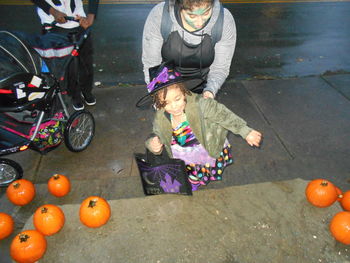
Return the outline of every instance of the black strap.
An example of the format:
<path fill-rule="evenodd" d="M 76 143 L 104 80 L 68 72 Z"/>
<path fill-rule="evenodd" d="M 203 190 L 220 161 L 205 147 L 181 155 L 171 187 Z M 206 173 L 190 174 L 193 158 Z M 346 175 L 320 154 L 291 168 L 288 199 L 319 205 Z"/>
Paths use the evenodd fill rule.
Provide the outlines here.
<path fill-rule="evenodd" d="M 163 9 L 161 24 L 161 32 L 164 43 L 165 42 L 170 34 L 172 25 L 172 22 L 170 17 L 169 6 L 169 0 L 165 0 L 164 6 Z"/>
<path fill-rule="evenodd" d="M 224 11 L 224 9 L 221 3 L 220 4 L 220 13 L 217 20 L 214 25 L 211 32 L 211 37 L 214 45 L 221 40 L 223 29 Z"/>
<path fill-rule="evenodd" d="M 53 3 L 57 6 L 61 6 L 62 4 L 60 0 L 52 0 Z"/>
<path fill-rule="evenodd" d="M 76 5 L 75 4 L 75 0 L 71 0 L 70 5 L 72 14 L 74 12 Z"/>

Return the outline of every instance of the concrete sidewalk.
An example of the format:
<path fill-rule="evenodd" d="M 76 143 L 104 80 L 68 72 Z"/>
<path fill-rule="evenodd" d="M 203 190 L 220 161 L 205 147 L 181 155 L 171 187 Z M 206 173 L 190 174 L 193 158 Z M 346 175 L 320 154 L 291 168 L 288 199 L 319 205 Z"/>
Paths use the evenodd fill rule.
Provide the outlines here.
<path fill-rule="evenodd" d="M 96 88 L 98 104 L 90 109 L 96 118 L 96 135 L 88 149 L 81 153 L 72 153 L 63 145 L 48 154 L 43 156 L 31 151 L 9 156 L 21 164 L 25 172 L 24 178 L 31 180 L 37 185 L 37 195 L 33 202 L 25 207 L 15 207 L 9 203 L 1 188 L 0 211 L 12 214 L 16 222 L 16 234 L 22 229 L 31 229 L 31 217 L 38 206 L 48 203 L 61 205 L 66 215 L 67 223 L 59 234 L 48 238 L 48 251 L 41 262 L 159 262 L 333 262 L 349 262 L 350 255 L 348 247 L 337 242 L 329 235 L 328 224 L 333 215 L 341 209 L 338 204 L 326 209 L 316 209 L 307 203 L 303 192 L 308 180 L 316 178 L 328 178 L 344 191 L 349 190 L 350 168 L 349 160 L 350 100 L 350 74 L 293 79 L 227 82 L 217 99 L 248 121 L 249 125 L 265 134 L 261 149 L 252 149 L 239 137 L 230 135 L 229 139 L 232 143 L 235 163 L 226 170 L 222 181 L 212 183 L 190 197 L 184 196 L 166 196 L 144 197 L 133 153 L 144 151 L 144 141 L 151 129 L 153 110 L 135 108 L 135 102 L 145 91 L 143 87 Z M 112 209 L 112 218 L 108 224 L 98 229 L 88 229 L 80 224 L 77 215 L 81 201 L 91 195 L 99 195 L 110 201 Z M 47 193 L 46 182 L 54 172 L 68 175 L 73 185 L 71 194 L 58 200 Z M 0 242 L 1 257 L 0 262 L 10 262 L 8 248 L 13 236 Z"/>

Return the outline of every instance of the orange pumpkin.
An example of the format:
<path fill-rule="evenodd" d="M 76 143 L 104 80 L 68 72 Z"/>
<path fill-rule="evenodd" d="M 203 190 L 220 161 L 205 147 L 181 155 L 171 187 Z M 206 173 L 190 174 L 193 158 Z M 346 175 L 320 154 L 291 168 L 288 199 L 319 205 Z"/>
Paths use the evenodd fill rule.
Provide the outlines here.
<path fill-rule="evenodd" d="M 332 219 L 330 225 L 330 229 L 331 233 L 336 240 L 349 246 L 350 242 L 350 212 L 346 211 L 344 211 L 337 213 Z"/>
<path fill-rule="evenodd" d="M 109 220 L 111 213 L 110 207 L 107 201 L 104 199 L 100 197 L 96 196 L 91 196 L 84 200 L 81 205 L 79 213 L 80 219 L 83 224 L 87 226 L 92 228 L 96 228 L 101 226 L 105 224 Z"/>
<path fill-rule="evenodd" d="M 343 193 L 340 188 L 336 187 L 335 186 L 337 193 L 338 196 L 337 201 L 340 202 L 341 201 L 343 197 Z"/>
<path fill-rule="evenodd" d="M 70 191 L 71 186 L 70 181 L 67 177 L 63 175 L 55 174 L 49 179 L 48 184 L 48 189 L 51 194 L 57 197 L 62 197 L 68 194 Z"/>
<path fill-rule="evenodd" d="M 33 183 L 28 180 L 24 179 L 20 179 L 11 183 L 7 188 L 6 193 L 9 200 L 14 204 L 19 206 L 23 206 L 31 202 L 35 196 L 35 188 Z"/>
<path fill-rule="evenodd" d="M 44 236 L 39 232 L 35 230 L 27 230 L 18 234 L 13 240 L 10 247 L 10 254 L 13 259 L 17 262 L 22 263 L 33 263 L 37 261 L 42 258 L 46 251 L 47 246 L 47 242 Z"/>
<path fill-rule="evenodd" d="M 63 211 L 57 206 L 49 204 L 42 206 L 38 208 L 34 214 L 33 218 L 33 222 L 36 229 L 37 230 L 43 234 L 43 235 L 48 236 L 55 234 L 60 231 L 63 226 L 65 222 L 65 217 Z"/>
<path fill-rule="evenodd" d="M 13 232 L 14 228 L 14 222 L 13 218 L 9 215 L 5 213 L 0 213 L 0 240 L 3 239 L 4 239 L 9 236 Z"/>
<path fill-rule="evenodd" d="M 348 191 L 343 194 L 343 198 L 341 199 L 340 203 L 343 209 L 347 211 L 350 211 L 350 191 Z"/>
<path fill-rule="evenodd" d="M 306 188 L 305 193 L 308 201 L 315 206 L 320 207 L 327 207 L 331 205 L 337 200 L 338 196 L 336 188 L 330 181 L 323 179 L 316 179 L 310 182 L 309 182 Z"/>

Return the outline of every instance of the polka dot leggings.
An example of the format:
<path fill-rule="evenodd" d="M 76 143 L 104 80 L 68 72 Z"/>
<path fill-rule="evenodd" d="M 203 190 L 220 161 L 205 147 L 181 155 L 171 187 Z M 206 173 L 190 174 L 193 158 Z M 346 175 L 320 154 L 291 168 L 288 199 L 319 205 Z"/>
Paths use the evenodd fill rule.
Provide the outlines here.
<path fill-rule="evenodd" d="M 196 164 L 187 164 L 186 169 L 189 176 L 189 180 L 192 185 L 192 191 L 197 190 L 199 186 L 203 185 L 207 185 L 211 181 L 222 180 L 222 175 L 225 168 L 229 165 L 233 163 L 231 151 L 231 146 L 229 143 L 222 151 L 219 158 L 217 158 L 215 163 L 212 167 L 208 163 L 204 165 Z"/>

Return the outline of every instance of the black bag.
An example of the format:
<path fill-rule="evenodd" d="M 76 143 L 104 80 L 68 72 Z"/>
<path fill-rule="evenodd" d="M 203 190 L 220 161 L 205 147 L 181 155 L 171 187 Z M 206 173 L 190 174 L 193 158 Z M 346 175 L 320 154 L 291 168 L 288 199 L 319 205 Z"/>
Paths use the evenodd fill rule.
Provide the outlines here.
<path fill-rule="evenodd" d="M 184 161 L 179 159 L 170 159 L 164 149 L 161 155 L 155 155 L 148 150 L 146 150 L 146 154 L 136 153 L 135 157 L 139 170 L 145 195 L 172 194 L 181 194 L 192 195 L 192 188 L 187 176 L 186 167 Z"/>

